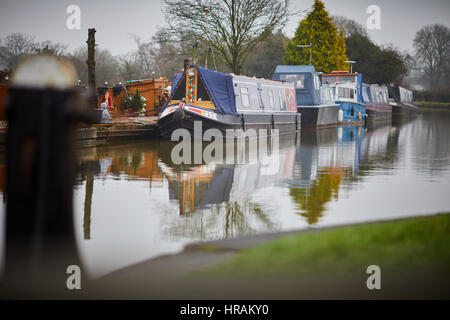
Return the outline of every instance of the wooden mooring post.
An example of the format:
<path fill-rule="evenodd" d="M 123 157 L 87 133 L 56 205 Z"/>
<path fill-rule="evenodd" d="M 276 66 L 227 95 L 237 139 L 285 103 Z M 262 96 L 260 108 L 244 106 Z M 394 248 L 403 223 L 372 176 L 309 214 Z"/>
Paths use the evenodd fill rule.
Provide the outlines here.
<path fill-rule="evenodd" d="M 97 109 L 98 105 L 98 95 L 96 91 L 96 76 L 95 69 L 96 71 L 95 54 L 95 49 L 96 45 L 95 40 L 95 35 L 96 31 L 95 28 L 89 28 L 88 31 L 87 50 L 88 55 L 86 63 L 87 63 L 88 75 L 88 96 L 87 96 L 89 108 L 93 109 Z"/>
<path fill-rule="evenodd" d="M 96 94 L 96 83 L 95 70 L 96 66 L 95 61 L 95 35 L 96 31 L 95 28 L 89 28 L 88 31 L 87 49 L 88 53 L 87 63 L 88 73 L 88 83 L 89 93 L 92 94 Z"/>

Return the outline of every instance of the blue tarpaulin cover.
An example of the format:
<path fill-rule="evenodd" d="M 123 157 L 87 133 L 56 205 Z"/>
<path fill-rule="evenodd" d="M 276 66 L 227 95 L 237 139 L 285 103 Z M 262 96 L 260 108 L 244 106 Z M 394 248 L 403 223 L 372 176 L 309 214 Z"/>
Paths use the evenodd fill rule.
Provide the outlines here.
<path fill-rule="evenodd" d="M 237 114 L 232 76 L 199 67 L 196 67 L 199 75 L 199 80 L 203 82 L 215 106 L 217 111 L 223 114 Z M 172 96 L 181 80 L 182 80 L 183 73 L 173 75 L 172 82 L 171 96 Z"/>
<path fill-rule="evenodd" d="M 170 96 L 172 96 L 176 89 L 181 79 L 182 79 L 183 73 L 177 73 L 179 74 L 174 74 L 172 78 L 172 83 Z"/>

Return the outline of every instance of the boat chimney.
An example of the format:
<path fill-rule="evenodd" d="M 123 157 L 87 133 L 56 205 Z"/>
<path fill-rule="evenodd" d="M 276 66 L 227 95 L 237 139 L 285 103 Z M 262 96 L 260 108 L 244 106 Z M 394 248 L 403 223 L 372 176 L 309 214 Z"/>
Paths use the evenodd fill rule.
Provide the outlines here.
<path fill-rule="evenodd" d="M 184 70 L 186 70 L 192 63 L 191 64 L 191 59 L 187 58 L 185 59 L 184 60 Z"/>

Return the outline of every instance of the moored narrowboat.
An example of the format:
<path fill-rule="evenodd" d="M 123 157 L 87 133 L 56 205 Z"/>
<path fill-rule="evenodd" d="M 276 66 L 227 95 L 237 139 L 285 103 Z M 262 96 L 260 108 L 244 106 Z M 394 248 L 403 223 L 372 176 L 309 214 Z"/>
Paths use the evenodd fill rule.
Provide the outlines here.
<path fill-rule="evenodd" d="M 387 87 L 383 85 L 371 84 L 363 84 L 362 89 L 362 99 L 366 107 L 367 119 L 371 121 L 384 120 L 390 120 L 392 115 L 392 108 L 389 103 L 389 98 L 388 91 Z"/>
<path fill-rule="evenodd" d="M 227 129 L 240 129 L 244 130 L 251 129 L 266 129 L 269 134 L 271 129 L 278 129 L 280 133 L 299 131 L 301 127 L 301 115 L 297 113 L 295 90 L 291 83 L 226 74 L 191 65 L 185 65 L 184 72 L 174 75 L 172 83 L 172 88 L 170 97 L 164 108 L 160 113 L 158 122 L 161 135 L 166 138 L 170 138 L 174 129 L 183 128 L 194 134 L 194 122 L 201 121 L 201 132 L 212 128 L 219 129 L 225 135 Z"/>
<path fill-rule="evenodd" d="M 366 116 L 366 110 L 365 106 L 362 102 L 362 75 L 357 73 L 350 73 L 347 71 L 334 71 L 330 74 L 321 74 L 321 81 L 323 85 L 331 85 L 335 90 L 335 102 L 339 105 L 338 122 L 347 124 L 352 123 L 358 124 L 359 123 L 364 123 Z"/>
<path fill-rule="evenodd" d="M 334 124 L 337 122 L 339 105 L 335 103 L 333 88 L 325 85 L 321 85 L 318 73 L 313 66 L 278 65 L 273 76 L 273 80 L 283 81 L 293 84 L 296 92 L 297 106 L 298 112 L 301 113 L 303 126 L 321 126 Z"/>
<path fill-rule="evenodd" d="M 412 91 L 397 85 L 388 85 L 389 95 L 389 102 L 392 107 L 392 114 L 396 116 L 403 116 L 414 115 L 418 111 L 418 107 L 413 104 L 413 93 Z"/>

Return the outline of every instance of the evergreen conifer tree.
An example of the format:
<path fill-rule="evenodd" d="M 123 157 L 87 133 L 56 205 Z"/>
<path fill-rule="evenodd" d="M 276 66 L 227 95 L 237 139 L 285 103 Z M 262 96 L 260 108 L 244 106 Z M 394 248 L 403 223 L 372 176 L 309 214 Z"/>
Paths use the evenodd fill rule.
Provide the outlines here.
<path fill-rule="evenodd" d="M 309 57 L 311 48 L 298 48 L 297 45 L 307 45 L 312 43 L 312 56 L 311 63 L 317 70 L 325 73 L 329 73 L 334 70 L 348 70 L 345 41 L 343 32 L 340 31 L 333 22 L 332 18 L 325 9 L 323 2 L 315 0 L 312 11 L 300 22 L 295 34 L 294 38 L 289 41 L 286 47 L 286 53 L 283 59 L 284 63 L 290 65 L 309 65 Z"/>

